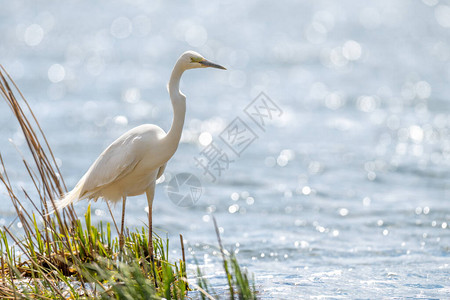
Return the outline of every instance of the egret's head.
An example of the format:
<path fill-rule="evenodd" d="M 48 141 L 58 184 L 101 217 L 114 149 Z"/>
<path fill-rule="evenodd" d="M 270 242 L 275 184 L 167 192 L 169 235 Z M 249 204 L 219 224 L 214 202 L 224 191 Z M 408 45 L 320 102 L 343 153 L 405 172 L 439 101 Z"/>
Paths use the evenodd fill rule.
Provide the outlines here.
<path fill-rule="evenodd" d="M 186 51 L 186 52 L 182 54 L 179 60 L 184 66 L 187 69 L 200 68 L 204 68 L 209 67 L 221 69 L 226 70 L 224 67 L 206 60 L 203 56 L 198 53 L 194 51 Z"/>

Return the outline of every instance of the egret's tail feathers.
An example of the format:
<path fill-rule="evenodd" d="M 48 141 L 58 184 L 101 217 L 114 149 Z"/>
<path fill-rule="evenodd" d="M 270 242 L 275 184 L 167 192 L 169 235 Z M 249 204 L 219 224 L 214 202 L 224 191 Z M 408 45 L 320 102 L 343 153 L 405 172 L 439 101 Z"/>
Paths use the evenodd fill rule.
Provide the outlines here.
<path fill-rule="evenodd" d="M 62 199 L 55 203 L 55 208 L 48 214 L 52 214 L 56 211 L 54 210 L 59 210 L 64 208 L 71 204 L 76 202 L 80 200 L 81 193 L 82 189 L 82 185 L 77 185 L 73 190 L 64 195 Z"/>

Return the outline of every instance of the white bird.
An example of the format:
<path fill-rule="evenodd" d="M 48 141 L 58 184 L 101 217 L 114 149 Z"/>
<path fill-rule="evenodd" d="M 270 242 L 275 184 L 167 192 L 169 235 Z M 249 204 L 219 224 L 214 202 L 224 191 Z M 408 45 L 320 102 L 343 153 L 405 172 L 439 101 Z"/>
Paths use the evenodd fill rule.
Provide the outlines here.
<path fill-rule="evenodd" d="M 184 71 L 189 69 L 211 67 L 226 70 L 222 66 L 212 63 L 199 54 L 193 51 L 187 51 L 180 56 L 173 69 L 168 86 L 168 90 L 172 103 L 174 114 L 172 125 L 168 133 L 156 125 L 148 124 L 141 125 L 130 130 L 122 135 L 104 150 L 77 184 L 74 189 L 65 195 L 56 205 L 57 210 L 83 199 L 96 200 L 100 198 L 113 203 L 123 200 L 121 232 L 119 238 L 120 249 L 123 247 L 123 229 L 126 198 L 130 196 L 135 196 L 146 193 L 148 203 L 149 235 L 149 254 L 153 262 L 152 223 L 152 206 L 154 198 L 156 180 L 163 174 L 166 164 L 177 150 L 182 132 L 186 110 L 186 96 L 179 91 L 180 79 Z"/>

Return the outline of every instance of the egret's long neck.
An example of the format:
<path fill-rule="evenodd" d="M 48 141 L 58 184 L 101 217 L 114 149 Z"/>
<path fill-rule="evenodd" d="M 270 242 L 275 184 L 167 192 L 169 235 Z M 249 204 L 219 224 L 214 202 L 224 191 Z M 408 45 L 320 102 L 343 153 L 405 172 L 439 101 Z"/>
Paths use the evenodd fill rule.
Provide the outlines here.
<path fill-rule="evenodd" d="M 178 146 L 181 136 L 185 118 L 186 108 L 186 99 L 184 95 L 180 92 L 179 87 L 180 80 L 184 70 L 177 62 L 172 72 L 170 80 L 168 85 L 168 89 L 172 104 L 174 113 L 173 120 L 171 127 L 169 131 L 164 139 L 164 142 L 169 153 L 171 152 L 170 157 L 175 152 Z"/>

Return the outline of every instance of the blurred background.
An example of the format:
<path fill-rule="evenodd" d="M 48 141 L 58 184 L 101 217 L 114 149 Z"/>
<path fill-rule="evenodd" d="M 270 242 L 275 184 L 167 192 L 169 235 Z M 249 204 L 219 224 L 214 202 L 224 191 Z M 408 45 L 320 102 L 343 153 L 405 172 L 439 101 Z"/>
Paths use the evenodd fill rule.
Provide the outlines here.
<path fill-rule="evenodd" d="M 449 173 L 450 161 L 450 1 L 436 0 L 408 1 L 326 1 L 212 1 L 27 1 L 17 0 L 3 3 L 0 12 L 0 62 L 14 79 L 33 109 L 45 132 L 68 186 L 72 188 L 104 148 L 128 129 L 143 123 L 154 123 L 168 131 L 172 120 L 172 109 L 166 87 L 174 62 L 183 51 L 193 49 L 209 59 L 227 67 L 229 71 L 197 70 L 185 72 L 180 89 L 187 95 L 187 116 L 180 148 L 167 167 L 163 182 L 158 185 L 154 205 L 154 227 L 160 235 L 172 237 L 173 258 L 179 258 L 178 234 L 182 233 L 215 287 L 225 285 L 218 260 L 212 214 L 217 218 L 226 248 L 235 250 L 240 262 L 254 273 L 261 298 L 373 298 L 386 297 L 445 298 L 450 295 Z M 212 182 L 194 159 L 212 142 L 226 148 L 219 135 L 238 116 L 255 132 L 256 139 Z M 22 151 L 26 151 L 23 136 L 7 105 L 0 102 L 0 149 L 11 177 L 18 187 L 31 187 L 17 151 L 8 139 Z M 177 173 L 193 173 L 201 182 L 203 193 L 195 205 L 185 208 L 175 205 L 166 194 L 164 187 Z M 263 91 L 284 112 L 261 130 L 243 111 Z M 128 200 L 126 224 L 131 227 L 146 224 L 146 198 L 141 196 Z M 5 190 L 0 186 L 0 225 L 10 224 L 16 217 Z M 105 202 L 92 204 L 97 220 L 111 221 Z M 75 206 L 81 216 L 86 209 L 87 201 Z M 12 226 L 19 231 L 20 223 Z"/>

